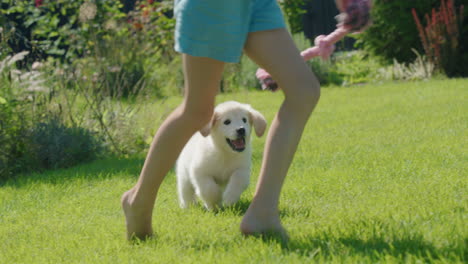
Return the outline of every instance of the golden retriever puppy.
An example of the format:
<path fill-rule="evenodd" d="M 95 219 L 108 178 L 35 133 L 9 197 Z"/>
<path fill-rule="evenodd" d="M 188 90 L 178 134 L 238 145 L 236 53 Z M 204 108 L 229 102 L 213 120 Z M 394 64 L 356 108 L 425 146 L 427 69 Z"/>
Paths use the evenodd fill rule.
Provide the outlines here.
<path fill-rule="evenodd" d="M 250 140 L 252 127 L 259 138 L 264 134 L 267 124 L 262 114 L 255 110 L 249 105 L 233 101 L 229 101 L 220 104 L 216 107 L 211 122 L 192 137 L 181 152 L 176 165 L 176 171 L 179 201 L 182 208 L 186 208 L 195 203 L 197 195 L 208 210 L 216 209 L 223 205 L 228 206 L 234 204 L 239 200 L 242 193 L 248 186 L 250 177 L 252 149 Z"/>

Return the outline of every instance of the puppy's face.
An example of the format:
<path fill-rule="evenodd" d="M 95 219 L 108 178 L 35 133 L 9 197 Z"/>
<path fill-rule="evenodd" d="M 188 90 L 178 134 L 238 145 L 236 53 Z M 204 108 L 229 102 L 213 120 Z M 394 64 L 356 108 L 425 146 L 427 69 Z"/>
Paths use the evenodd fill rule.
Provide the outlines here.
<path fill-rule="evenodd" d="M 258 136 L 262 135 L 266 127 L 266 121 L 263 116 L 248 105 L 232 102 L 227 102 L 222 104 L 221 104 L 215 109 L 215 113 L 212 120 L 209 125 L 200 131 L 205 136 L 210 135 L 218 146 L 227 151 L 243 152 L 250 143 L 250 139 L 252 127 L 254 127 Z"/>
<path fill-rule="evenodd" d="M 232 109 L 222 113 L 218 113 L 218 119 L 213 128 L 212 132 L 212 136 L 220 142 L 224 140 L 227 146 L 232 150 L 237 152 L 241 152 L 245 150 L 246 146 L 250 142 L 251 128 L 251 122 L 249 119 L 249 114 L 247 110 L 241 109 Z"/>

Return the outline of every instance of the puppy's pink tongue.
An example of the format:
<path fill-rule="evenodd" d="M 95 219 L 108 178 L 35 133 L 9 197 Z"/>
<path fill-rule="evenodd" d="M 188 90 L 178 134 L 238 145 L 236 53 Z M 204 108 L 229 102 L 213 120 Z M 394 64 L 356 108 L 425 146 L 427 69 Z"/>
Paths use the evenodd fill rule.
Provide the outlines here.
<path fill-rule="evenodd" d="M 246 145 L 245 144 L 243 139 L 235 139 L 237 140 L 233 140 L 231 141 L 233 145 L 237 148 L 242 148 Z"/>

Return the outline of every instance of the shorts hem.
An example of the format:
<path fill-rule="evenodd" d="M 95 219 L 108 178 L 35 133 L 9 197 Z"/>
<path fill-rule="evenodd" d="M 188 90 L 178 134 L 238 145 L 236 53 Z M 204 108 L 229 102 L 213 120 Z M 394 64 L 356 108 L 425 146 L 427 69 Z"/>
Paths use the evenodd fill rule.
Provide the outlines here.
<path fill-rule="evenodd" d="M 187 54 L 196 57 L 206 57 L 223 62 L 228 63 L 237 63 L 240 61 L 241 53 L 238 57 L 228 56 L 222 52 L 218 53 L 214 52 L 206 47 L 201 46 L 197 45 L 191 45 L 191 47 L 183 47 L 179 45 L 176 44 L 174 47 L 175 51 L 181 53 Z"/>
<path fill-rule="evenodd" d="M 263 24 L 265 25 L 260 25 L 254 26 L 249 29 L 249 33 L 253 32 L 264 31 L 279 29 L 286 29 L 286 25 L 284 24 Z"/>

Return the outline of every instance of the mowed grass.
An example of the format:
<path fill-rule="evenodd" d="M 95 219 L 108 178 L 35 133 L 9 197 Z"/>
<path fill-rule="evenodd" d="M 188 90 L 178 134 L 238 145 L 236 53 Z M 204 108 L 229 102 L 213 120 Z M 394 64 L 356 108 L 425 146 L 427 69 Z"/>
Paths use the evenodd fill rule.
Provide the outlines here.
<path fill-rule="evenodd" d="M 254 138 L 252 184 L 235 207 L 222 210 L 218 213 L 208 212 L 199 207 L 184 212 L 178 207 L 174 172 L 169 174 L 161 187 L 154 210 L 153 221 L 156 237 L 148 241 L 134 244 L 125 240 L 124 220 L 119 201 L 121 194 L 135 184 L 145 155 L 127 159 L 107 159 L 69 169 L 37 174 L 24 175 L 20 180 L 8 182 L 0 187 L 0 263 L 308 263 L 312 262 L 341 263 L 431 263 L 466 263 L 468 256 L 467 130 L 468 118 L 468 79 L 385 84 L 346 88 L 324 88 L 320 102 L 308 124 L 283 189 L 280 206 L 282 219 L 291 236 L 289 244 L 285 245 L 277 241 L 241 236 L 238 227 L 255 189 L 265 139 Z M 219 96 L 219 101 L 232 99 L 251 104 L 271 121 L 282 100 L 281 93 L 259 92 L 246 92 L 238 94 Z M 175 106 L 181 98 L 174 98 L 162 108 L 156 103 L 148 107 L 148 112 Z M 159 118 L 141 121 L 156 126 Z"/>

